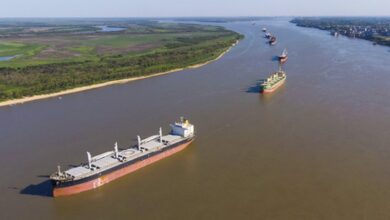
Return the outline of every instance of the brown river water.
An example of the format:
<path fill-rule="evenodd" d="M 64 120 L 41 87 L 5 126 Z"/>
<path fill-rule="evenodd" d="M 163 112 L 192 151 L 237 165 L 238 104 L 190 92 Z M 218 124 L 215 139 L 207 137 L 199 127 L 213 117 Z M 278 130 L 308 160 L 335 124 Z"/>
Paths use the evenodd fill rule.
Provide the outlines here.
<path fill-rule="evenodd" d="M 245 39 L 219 60 L 197 69 L 186 70 L 171 74 L 64 96 L 60 99 L 52 98 L 0 109 L 0 219 L 301 219 L 390 219 L 390 47 L 373 46 L 370 42 L 342 37 L 335 38 L 325 31 L 297 27 L 284 20 L 260 21 L 254 26 L 249 22 L 219 24 L 245 35 Z M 148 136 L 157 133 L 160 126 L 167 132 L 169 124 L 180 116 L 186 116 L 196 125 L 197 139 L 186 150 L 97 189 L 69 197 L 51 198 L 48 177 L 60 163 L 63 168 L 86 161 L 86 151 L 96 154 L 112 149 L 115 141 L 123 148 L 135 143 L 135 135 Z M 258 93 L 257 81 L 278 68 L 274 56 L 279 55 L 285 47 L 289 52 L 289 59 L 285 67 L 288 77 L 285 85 L 272 95 L 264 97 Z M 278 45 L 271 47 L 267 45 L 260 29 L 265 26 L 278 37 Z"/>

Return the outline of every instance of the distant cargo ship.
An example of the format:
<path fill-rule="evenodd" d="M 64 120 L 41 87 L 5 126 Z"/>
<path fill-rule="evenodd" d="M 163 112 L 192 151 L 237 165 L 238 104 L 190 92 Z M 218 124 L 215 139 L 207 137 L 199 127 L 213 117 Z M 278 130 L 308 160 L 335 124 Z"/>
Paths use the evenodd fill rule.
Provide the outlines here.
<path fill-rule="evenodd" d="M 143 140 L 138 136 L 138 143 L 136 146 L 121 150 L 118 149 L 118 145 L 116 143 L 113 151 L 109 151 L 92 157 L 87 151 L 88 162 L 62 172 L 58 166 L 58 171 L 52 174 L 50 177 L 53 187 L 53 197 L 75 194 L 96 188 L 116 179 L 178 152 L 186 148 L 194 139 L 194 125 L 190 124 L 188 120 L 180 119 L 182 120 L 171 125 L 171 132 L 167 135 L 162 136 L 161 127 L 158 135 L 154 135 Z"/>
<path fill-rule="evenodd" d="M 275 45 L 277 42 L 277 40 L 275 36 L 271 36 L 269 42 L 270 45 Z"/>
<path fill-rule="evenodd" d="M 279 62 L 282 64 L 286 62 L 288 58 L 288 54 L 287 49 L 284 49 L 282 53 L 278 58 L 279 58 Z"/>
<path fill-rule="evenodd" d="M 285 73 L 280 66 L 279 71 L 273 73 L 264 80 L 263 81 L 260 85 L 260 92 L 263 93 L 271 93 L 281 86 L 282 85 L 283 85 L 286 79 L 286 73 Z"/>

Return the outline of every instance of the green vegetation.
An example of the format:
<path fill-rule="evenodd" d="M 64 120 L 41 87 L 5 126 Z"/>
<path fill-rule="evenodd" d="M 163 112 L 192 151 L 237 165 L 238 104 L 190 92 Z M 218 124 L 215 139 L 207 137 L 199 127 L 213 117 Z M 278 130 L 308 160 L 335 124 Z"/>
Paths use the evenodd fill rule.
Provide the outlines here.
<path fill-rule="evenodd" d="M 42 47 L 38 45 L 32 44 L 26 44 L 18 43 L 6 42 L 0 41 L 0 56 L 11 56 L 20 55 L 22 54 L 26 56 L 31 56 L 37 53 Z"/>
<path fill-rule="evenodd" d="M 215 58 L 234 43 L 238 39 L 242 37 L 236 33 L 219 27 L 184 24 L 160 23 L 145 21 L 138 21 L 128 22 L 121 21 L 118 23 L 109 23 L 116 27 L 125 27 L 123 31 L 113 32 L 74 33 L 70 32 L 60 34 L 50 33 L 51 27 L 40 28 L 45 34 L 35 32 L 27 37 L 20 37 L 25 34 L 26 27 L 16 30 L 11 26 L 12 32 L 5 32 L 5 36 L 0 41 L 0 56 L 18 56 L 10 61 L 0 61 L 0 101 L 41 94 L 45 94 L 108 81 L 147 75 L 201 63 Z M 53 30 L 68 30 L 70 27 L 56 26 Z M 85 29 L 90 30 L 98 24 L 94 20 L 93 27 L 88 26 L 76 29 Z M 28 24 L 29 30 L 34 28 L 33 24 Z"/>

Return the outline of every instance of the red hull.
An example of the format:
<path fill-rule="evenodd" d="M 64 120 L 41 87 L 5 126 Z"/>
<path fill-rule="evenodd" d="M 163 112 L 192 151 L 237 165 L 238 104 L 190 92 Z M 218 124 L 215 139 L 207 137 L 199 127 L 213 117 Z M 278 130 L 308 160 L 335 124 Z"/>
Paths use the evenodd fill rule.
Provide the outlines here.
<path fill-rule="evenodd" d="M 279 62 L 282 64 L 286 62 L 288 58 L 289 57 L 286 57 L 282 58 L 284 57 L 279 57 Z"/>
<path fill-rule="evenodd" d="M 90 181 L 76 185 L 71 186 L 67 187 L 58 187 L 60 188 L 54 187 L 53 190 L 53 195 L 54 197 L 71 195 L 90 190 L 94 189 L 112 181 L 146 166 L 153 163 L 158 161 L 164 158 L 172 155 L 186 148 L 192 141 L 186 143 L 149 158 L 144 160 L 128 166 L 119 170 L 115 171 Z"/>

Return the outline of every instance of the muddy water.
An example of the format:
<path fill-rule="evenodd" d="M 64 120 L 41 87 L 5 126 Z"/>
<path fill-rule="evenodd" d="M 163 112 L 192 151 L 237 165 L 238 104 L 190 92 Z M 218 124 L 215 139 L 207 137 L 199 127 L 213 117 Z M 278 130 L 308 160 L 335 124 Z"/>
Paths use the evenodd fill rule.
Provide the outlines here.
<path fill-rule="evenodd" d="M 187 70 L 172 74 L 80 93 L 0 109 L 0 219 L 194 219 L 390 219 L 390 53 L 389 48 L 373 45 L 366 41 L 332 37 L 327 32 L 296 27 L 287 21 L 262 21 L 253 26 L 249 23 L 228 23 L 223 25 L 243 34 L 247 37 L 221 59 L 198 69 Z M 133 144 L 138 133 L 144 136 L 157 132 L 160 125 L 167 131 L 169 123 L 182 115 L 189 117 L 196 126 L 198 139 L 185 151 L 95 190 L 65 198 L 48 197 L 50 188 L 46 178 L 58 165 L 74 165 L 86 159 L 85 152 L 99 153 L 112 148 L 116 140 L 122 148 Z M 258 95 L 257 81 L 278 67 L 273 57 L 280 54 L 285 47 L 289 49 L 289 59 L 285 67 L 288 77 L 286 85 L 270 96 Z M 264 25 L 280 39 L 274 48 L 267 45 L 260 30 Z"/>

